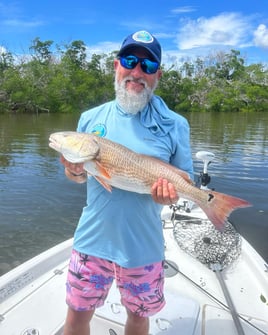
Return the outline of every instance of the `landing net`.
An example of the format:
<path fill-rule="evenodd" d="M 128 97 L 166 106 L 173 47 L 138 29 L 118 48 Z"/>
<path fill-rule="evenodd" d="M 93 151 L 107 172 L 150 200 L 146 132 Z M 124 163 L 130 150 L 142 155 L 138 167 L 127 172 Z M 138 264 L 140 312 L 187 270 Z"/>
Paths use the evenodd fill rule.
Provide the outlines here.
<path fill-rule="evenodd" d="M 176 222 L 174 228 L 174 237 L 181 249 L 192 256 L 197 259 L 202 263 L 208 266 L 212 264 L 219 263 L 223 269 L 237 259 L 241 252 L 241 237 L 232 225 L 228 222 L 223 232 L 218 231 L 209 220 L 192 218 L 181 216 L 183 217 Z"/>

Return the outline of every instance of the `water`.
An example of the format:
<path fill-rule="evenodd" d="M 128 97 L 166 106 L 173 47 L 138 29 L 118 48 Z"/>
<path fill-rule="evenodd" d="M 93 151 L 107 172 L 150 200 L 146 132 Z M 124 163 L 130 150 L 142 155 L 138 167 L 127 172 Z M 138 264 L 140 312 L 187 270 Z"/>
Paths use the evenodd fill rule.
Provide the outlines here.
<path fill-rule="evenodd" d="M 0 275 L 26 260 L 54 245 L 72 236 L 83 206 L 85 202 L 85 185 L 76 184 L 66 179 L 63 172 L 63 168 L 59 161 L 57 153 L 48 148 L 48 137 L 51 132 L 75 129 L 79 115 L 51 115 L 47 114 L 33 115 L 0 115 Z M 235 211 L 231 216 L 231 220 L 237 229 L 258 251 L 268 262 L 268 204 L 267 200 L 268 188 L 268 113 L 240 114 L 222 113 L 216 114 L 202 113 L 185 114 L 190 123 L 192 131 L 192 148 L 197 180 L 202 164 L 196 160 L 195 153 L 199 150 L 213 151 L 216 157 L 210 168 L 212 179 L 211 186 L 219 191 L 232 194 L 246 199 L 252 203 L 252 207 Z"/>

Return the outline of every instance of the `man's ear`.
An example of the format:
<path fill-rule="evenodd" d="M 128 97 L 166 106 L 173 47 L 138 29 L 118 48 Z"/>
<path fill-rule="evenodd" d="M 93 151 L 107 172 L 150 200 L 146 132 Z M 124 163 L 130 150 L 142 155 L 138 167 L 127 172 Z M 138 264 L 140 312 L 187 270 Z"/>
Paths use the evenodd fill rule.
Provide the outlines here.
<path fill-rule="evenodd" d="M 160 70 L 162 69 L 158 70 L 157 76 L 158 74 L 158 80 L 161 78 L 162 74 L 162 70 Z"/>
<path fill-rule="evenodd" d="M 116 59 L 114 61 L 114 68 L 116 71 L 119 65 L 119 61 L 120 60 Z"/>

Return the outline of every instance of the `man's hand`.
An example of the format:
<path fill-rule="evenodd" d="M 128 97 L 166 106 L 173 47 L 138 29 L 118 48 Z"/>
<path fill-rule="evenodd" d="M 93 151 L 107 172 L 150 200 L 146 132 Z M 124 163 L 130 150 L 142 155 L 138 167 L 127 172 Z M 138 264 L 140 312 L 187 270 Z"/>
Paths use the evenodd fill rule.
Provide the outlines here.
<path fill-rule="evenodd" d="M 83 183 L 85 182 L 87 178 L 87 174 L 84 169 L 83 167 L 83 163 L 77 163 L 75 164 L 68 161 L 62 156 L 60 157 L 60 161 L 65 167 L 65 175 L 71 180 L 78 183 Z"/>
<path fill-rule="evenodd" d="M 151 189 L 151 194 L 154 201 L 163 205 L 169 205 L 177 203 L 179 197 L 172 183 L 169 183 L 166 179 L 160 178 L 153 185 Z"/>

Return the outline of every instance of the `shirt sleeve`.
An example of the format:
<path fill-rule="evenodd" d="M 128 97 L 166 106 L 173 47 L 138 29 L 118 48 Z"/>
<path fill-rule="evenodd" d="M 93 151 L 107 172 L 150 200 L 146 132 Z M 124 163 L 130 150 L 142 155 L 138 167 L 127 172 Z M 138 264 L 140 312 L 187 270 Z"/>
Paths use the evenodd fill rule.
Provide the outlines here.
<path fill-rule="evenodd" d="M 77 128 L 77 132 L 86 132 L 87 125 L 90 121 L 90 111 L 86 111 L 82 113 L 78 122 Z"/>
<path fill-rule="evenodd" d="M 173 153 L 170 159 L 171 164 L 188 173 L 191 179 L 194 180 L 194 174 L 192 156 L 190 141 L 190 129 L 188 121 L 185 118 L 181 117 L 176 123 L 174 130 L 173 136 L 172 140 L 174 149 Z"/>

